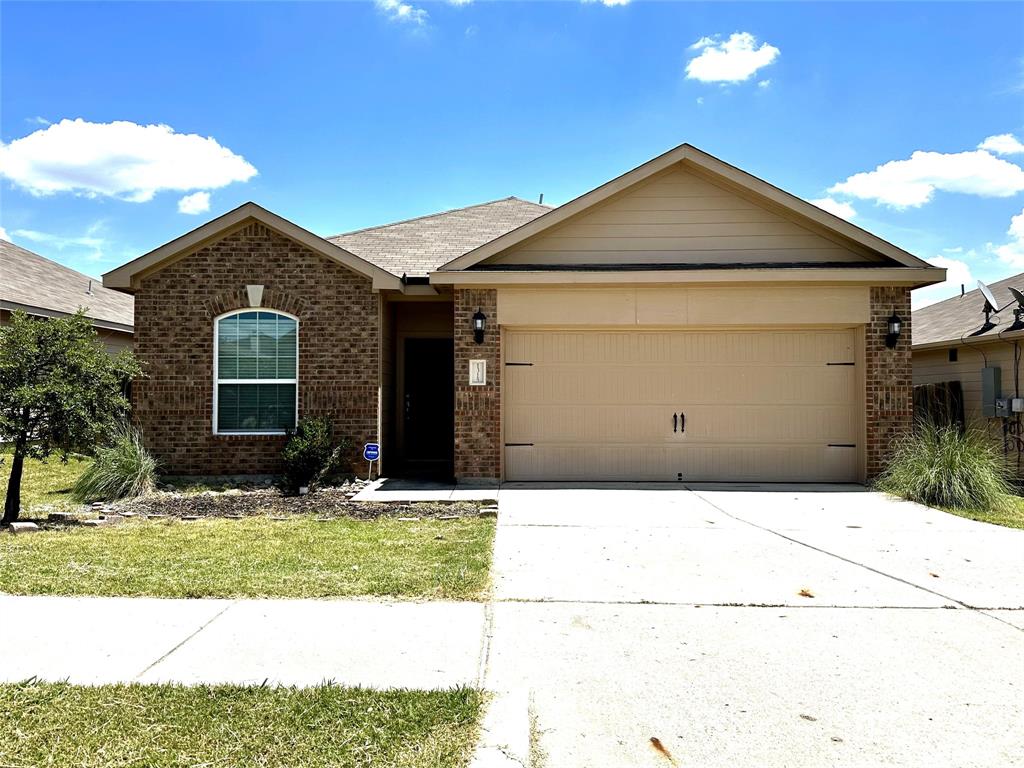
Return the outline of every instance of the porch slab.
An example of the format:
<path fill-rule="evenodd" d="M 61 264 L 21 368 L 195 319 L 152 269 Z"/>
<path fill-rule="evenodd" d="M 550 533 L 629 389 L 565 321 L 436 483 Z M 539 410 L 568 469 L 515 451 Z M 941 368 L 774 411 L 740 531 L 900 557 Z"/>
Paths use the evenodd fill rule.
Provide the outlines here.
<path fill-rule="evenodd" d="M 462 483 L 451 483 L 431 481 L 382 478 L 367 486 L 354 497 L 352 501 L 383 502 L 468 501 L 497 501 L 499 497 L 499 489 L 497 485 Z"/>

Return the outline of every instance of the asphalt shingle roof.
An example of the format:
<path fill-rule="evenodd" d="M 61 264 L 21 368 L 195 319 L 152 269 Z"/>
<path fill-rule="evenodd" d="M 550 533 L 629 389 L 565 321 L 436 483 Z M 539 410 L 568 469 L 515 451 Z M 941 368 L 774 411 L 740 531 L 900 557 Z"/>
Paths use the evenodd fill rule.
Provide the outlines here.
<path fill-rule="evenodd" d="M 992 327 L 985 329 L 983 310 L 985 300 L 979 289 L 967 292 L 962 296 L 957 296 L 912 312 L 913 346 L 950 341 L 959 343 L 963 336 L 974 339 L 990 337 L 995 338 L 999 332 L 1008 329 L 1014 322 L 1013 312 L 1016 302 L 1008 290 L 1011 286 L 1024 292 L 1024 272 L 988 285 L 1003 311 L 991 317 Z"/>
<path fill-rule="evenodd" d="M 550 211 L 550 207 L 513 197 L 503 199 L 328 237 L 328 241 L 398 276 L 422 277 L 446 263 Z"/>
<path fill-rule="evenodd" d="M 81 307 L 85 307 L 87 316 L 95 320 L 130 326 L 134 326 L 134 299 L 129 295 L 103 287 L 101 280 L 89 277 L 0 238 L 0 301 L 61 313 L 73 314 Z M 87 293 L 91 279 L 92 294 Z"/>

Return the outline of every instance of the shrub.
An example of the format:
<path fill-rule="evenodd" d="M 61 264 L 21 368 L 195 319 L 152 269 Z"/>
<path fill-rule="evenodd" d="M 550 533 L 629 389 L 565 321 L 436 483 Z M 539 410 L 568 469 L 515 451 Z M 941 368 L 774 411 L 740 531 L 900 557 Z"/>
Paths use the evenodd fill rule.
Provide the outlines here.
<path fill-rule="evenodd" d="M 121 424 L 115 430 L 110 445 L 96 450 L 94 461 L 79 478 L 72 489 L 72 495 L 78 500 L 84 502 L 139 496 L 154 489 L 158 463 L 144 447 L 140 431 L 128 424 Z"/>
<path fill-rule="evenodd" d="M 289 438 L 283 450 L 282 456 L 285 467 L 282 489 L 287 493 L 297 494 L 302 487 L 307 487 L 311 490 L 338 471 L 340 464 L 341 456 L 350 446 L 347 440 L 335 441 L 332 434 L 331 423 L 325 418 L 308 418 L 300 420 L 293 431 L 289 433 Z"/>
<path fill-rule="evenodd" d="M 934 506 L 965 510 L 996 510 L 1006 505 L 1013 490 L 1010 474 L 1003 457 L 995 445 L 980 431 L 973 429 L 961 429 L 954 425 L 938 425 L 928 421 L 919 424 L 915 432 L 897 443 L 890 464 L 875 484 L 878 488 L 910 500 Z"/>

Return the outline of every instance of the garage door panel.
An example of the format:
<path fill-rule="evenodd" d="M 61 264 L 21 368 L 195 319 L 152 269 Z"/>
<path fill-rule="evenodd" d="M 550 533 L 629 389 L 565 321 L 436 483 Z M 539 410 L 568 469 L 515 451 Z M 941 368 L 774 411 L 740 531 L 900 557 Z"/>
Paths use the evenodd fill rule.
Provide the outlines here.
<path fill-rule="evenodd" d="M 849 404 L 855 384 L 855 372 L 852 368 L 799 365 L 752 367 L 748 364 L 724 365 L 598 365 L 589 363 L 576 365 L 557 364 L 509 367 L 507 391 L 512 403 L 521 406 L 583 402 L 596 405 L 624 405 L 661 403 L 672 412 L 682 404 L 733 403 L 762 404 Z"/>
<path fill-rule="evenodd" d="M 766 482 L 792 480 L 807 482 L 848 482 L 857 472 L 857 452 L 850 448 L 771 444 L 763 445 L 659 446 L 614 444 L 598 446 L 582 453 L 576 445 L 550 444 L 512 447 L 506 449 L 506 472 L 511 479 L 541 479 L 559 481 L 630 481 L 637 480 L 660 481 L 683 481 Z M 800 477 L 793 477 L 793 467 L 800 467 Z"/>
<path fill-rule="evenodd" d="M 609 479 L 718 480 L 855 480 L 858 474 L 860 406 L 853 330 L 700 331 L 508 331 L 505 338 L 505 361 L 520 364 L 506 366 L 504 427 L 506 443 L 506 479 Z M 686 413 L 686 431 L 672 432 L 672 414 Z"/>
<path fill-rule="evenodd" d="M 580 406 L 538 404 L 509 413 L 506 423 L 506 442 L 550 442 L 583 445 L 597 441 L 636 444 L 646 443 L 659 444 L 737 442 L 814 442 L 822 444 L 855 442 L 857 424 L 848 405 L 795 406 L 777 405 L 766 412 L 758 405 L 726 406 L 691 406 L 673 411 L 665 406 L 638 406 L 627 409 L 612 405 Z M 673 415 L 685 414 L 685 431 L 673 431 Z"/>

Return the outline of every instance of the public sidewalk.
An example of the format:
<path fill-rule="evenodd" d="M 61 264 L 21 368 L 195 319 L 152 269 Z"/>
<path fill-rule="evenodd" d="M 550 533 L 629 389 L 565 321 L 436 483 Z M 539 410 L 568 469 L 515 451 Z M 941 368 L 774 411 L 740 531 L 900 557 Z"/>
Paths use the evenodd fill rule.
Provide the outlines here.
<path fill-rule="evenodd" d="M 309 685 L 325 682 L 382 689 L 394 687 L 428 689 L 479 684 L 486 625 L 484 604 L 464 602 L 377 602 L 346 600 L 246 600 L 20 596 L 0 595 L 0 644 L 8 650 L 0 664 L 0 681 L 11 682 L 32 678 L 86 684 L 126 682 L 156 682 Z"/>

